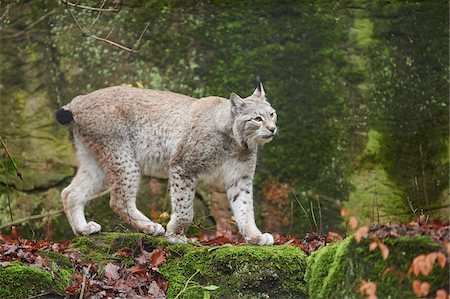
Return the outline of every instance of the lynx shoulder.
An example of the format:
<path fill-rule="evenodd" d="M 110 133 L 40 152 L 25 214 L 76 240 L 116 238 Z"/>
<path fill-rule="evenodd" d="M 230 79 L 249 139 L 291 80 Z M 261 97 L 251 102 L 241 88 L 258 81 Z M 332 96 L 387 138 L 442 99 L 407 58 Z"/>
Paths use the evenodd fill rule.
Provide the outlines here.
<path fill-rule="evenodd" d="M 56 117 L 59 122 L 65 124 L 73 121 L 74 138 L 79 166 L 77 173 L 70 185 L 61 192 L 64 210 L 74 233 L 86 235 L 101 231 L 101 226 L 95 222 L 85 220 L 84 205 L 102 191 L 110 189 L 110 206 L 122 219 L 140 231 L 156 236 L 165 234 L 171 243 L 187 243 L 185 232 L 194 217 L 193 203 L 196 185 L 201 184 L 213 184 L 225 190 L 240 232 L 248 242 L 260 245 L 273 245 L 273 237 L 267 233 L 261 233 L 255 223 L 253 207 L 253 189 L 252 182 L 255 170 L 257 147 L 271 141 L 277 132 L 275 111 L 267 101 L 262 83 L 259 81 L 255 92 L 245 99 L 232 92 L 230 99 L 211 97 L 197 99 L 171 92 L 124 87 L 110 87 L 77 97 L 57 112 Z M 140 179 L 142 175 L 169 179 L 172 213 L 166 230 L 159 224 L 152 221 L 136 208 L 136 197 Z"/>

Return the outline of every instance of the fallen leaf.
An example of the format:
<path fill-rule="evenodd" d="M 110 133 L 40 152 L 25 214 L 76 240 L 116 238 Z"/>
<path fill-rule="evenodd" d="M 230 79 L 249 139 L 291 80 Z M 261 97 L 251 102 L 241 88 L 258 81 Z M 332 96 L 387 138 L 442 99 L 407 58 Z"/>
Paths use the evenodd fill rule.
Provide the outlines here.
<path fill-rule="evenodd" d="M 361 295 L 374 296 L 376 297 L 376 294 L 377 286 L 375 282 L 368 282 L 364 280 L 362 280 L 360 286 L 359 291 Z"/>
<path fill-rule="evenodd" d="M 374 250 L 378 247 L 378 244 L 376 242 L 372 242 L 369 246 L 369 252 L 373 251 Z"/>
<path fill-rule="evenodd" d="M 154 250 L 153 250 L 150 255 L 150 265 L 152 269 L 152 270 L 156 271 L 160 265 L 164 264 L 166 260 L 166 253 L 163 249 L 159 248 L 158 248 Z"/>
<path fill-rule="evenodd" d="M 166 297 L 163 291 L 159 288 L 158 284 L 154 281 L 152 281 L 149 287 L 148 294 L 149 295 L 154 296 L 150 298 L 161 299 L 165 299 Z"/>
<path fill-rule="evenodd" d="M 389 249 L 385 244 L 380 241 L 378 244 L 378 246 L 381 252 L 383 259 L 384 260 L 386 260 L 388 258 L 389 254 Z"/>
<path fill-rule="evenodd" d="M 446 242 L 445 245 L 446 249 L 448 254 L 450 255 L 450 242 Z"/>
<path fill-rule="evenodd" d="M 351 216 L 349 220 L 349 224 L 350 226 L 353 230 L 357 228 L 358 224 L 358 221 L 356 217 L 352 216 Z"/>
<path fill-rule="evenodd" d="M 132 249 L 128 247 L 126 247 L 119 249 L 115 254 L 114 252 L 113 256 L 117 256 L 130 257 L 132 254 Z"/>
<path fill-rule="evenodd" d="M 369 230 L 368 227 L 364 226 L 362 227 L 360 227 L 355 233 L 355 239 L 357 243 L 359 243 L 364 235 L 368 233 Z"/>
<path fill-rule="evenodd" d="M 438 290 L 437 290 L 435 299 L 446 299 L 448 298 L 448 294 L 447 291 L 443 290 L 444 289 L 440 289 Z"/>
<path fill-rule="evenodd" d="M 437 254 L 437 260 L 439 264 L 442 267 L 440 268 L 445 268 L 445 267 L 447 260 L 446 256 L 443 253 L 439 252 Z"/>
<path fill-rule="evenodd" d="M 120 278 L 118 271 L 120 268 L 117 266 L 111 263 L 108 263 L 105 267 L 104 269 L 105 273 L 105 277 L 111 279 L 116 280 Z"/>
<path fill-rule="evenodd" d="M 412 285 L 414 293 L 415 293 L 417 297 L 421 297 L 426 296 L 429 294 L 430 287 L 429 283 L 425 282 L 422 282 L 418 280 L 414 280 Z"/>
<path fill-rule="evenodd" d="M 412 284 L 413 291 L 417 297 L 421 297 L 421 282 L 422 281 L 414 280 Z"/>
<path fill-rule="evenodd" d="M 421 296 L 426 296 L 428 295 L 430 290 L 430 286 L 429 283 L 425 282 L 424 281 L 421 285 Z"/>

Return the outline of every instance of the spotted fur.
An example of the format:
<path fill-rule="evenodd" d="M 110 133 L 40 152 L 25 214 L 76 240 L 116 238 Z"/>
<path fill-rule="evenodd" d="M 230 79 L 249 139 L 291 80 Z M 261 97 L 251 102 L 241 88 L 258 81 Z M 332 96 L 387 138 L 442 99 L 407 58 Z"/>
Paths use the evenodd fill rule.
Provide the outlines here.
<path fill-rule="evenodd" d="M 63 107 L 59 115 L 71 115 L 74 123 L 73 128 L 79 168 L 71 184 L 62 191 L 64 210 L 75 235 L 86 235 L 101 231 L 101 226 L 93 221 L 87 222 L 84 213 L 85 204 L 101 192 L 110 189 L 110 206 L 120 217 L 138 230 L 156 236 L 164 234 L 164 228 L 147 217 L 136 208 L 136 197 L 141 176 L 145 175 L 169 179 L 172 212 L 166 235 L 171 243 L 186 243 L 185 231 L 194 218 L 194 199 L 195 189 L 198 184 L 209 184 L 225 189 L 239 230 L 248 242 L 260 245 L 273 245 L 273 238 L 269 233 L 262 234 L 255 224 L 252 193 L 253 189 L 252 182 L 255 170 L 258 146 L 271 141 L 277 132 L 275 111 L 267 101 L 263 87 L 261 83 L 252 95 L 244 99 L 232 93 L 229 100 L 218 97 L 196 99 L 176 93 L 125 87 L 111 87 L 74 98 L 71 103 Z"/>

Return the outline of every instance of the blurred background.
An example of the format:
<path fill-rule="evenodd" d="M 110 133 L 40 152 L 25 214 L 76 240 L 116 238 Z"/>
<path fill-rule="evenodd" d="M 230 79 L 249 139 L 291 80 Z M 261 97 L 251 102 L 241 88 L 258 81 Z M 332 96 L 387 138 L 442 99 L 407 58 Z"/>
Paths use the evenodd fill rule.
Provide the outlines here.
<path fill-rule="evenodd" d="M 74 237 L 62 210 L 60 191 L 69 184 L 77 168 L 70 126 L 59 125 L 54 118 L 55 111 L 74 97 L 108 86 L 122 85 L 175 91 L 195 97 L 216 95 L 228 98 L 227 86 L 242 96 L 250 95 L 255 87 L 255 75 L 261 76 L 269 100 L 279 113 L 279 136 L 260 150 L 255 187 L 255 207 L 259 225 L 266 231 L 303 236 L 307 232 L 346 232 L 346 217 L 356 216 L 362 224 L 409 222 L 423 214 L 431 220 L 449 218 L 449 169 L 449 5 L 447 1 L 349 1 L 161 1 L 84 0 L 69 2 L 51 0 L 1 1 L 0 14 L 0 135 L 4 144 L 0 149 L 0 228 L 6 233 L 14 223 L 29 238 L 68 239 Z M 196 217 L 191 231 L 234 228 L 223 194 L 200 187 L 197 193 Z M 137 204 L 145 214 L 166 224 L 170 211 L 167 182 L 143 177 Z M 87 205 L 87 219 L 94 218 L 107 231 L 131 231 L 110 209 L 106 195 Z M 10 155 L 23 179 L 18 177 Z M 349 214 L 340 215 L 344 206 Z"/>

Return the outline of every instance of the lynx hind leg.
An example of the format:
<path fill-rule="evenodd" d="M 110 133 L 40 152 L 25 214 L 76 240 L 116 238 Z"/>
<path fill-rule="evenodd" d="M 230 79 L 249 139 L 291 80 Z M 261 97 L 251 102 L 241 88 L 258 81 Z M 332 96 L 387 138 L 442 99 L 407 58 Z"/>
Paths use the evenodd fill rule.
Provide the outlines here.
<path fill-rule="evenodd" d="M 84 213 L 84 209 L 87 202 L 106 189 L 106 182 L 105 175 L 98 162 L 91 152 L 87 149 L 75 135 L 75 140 L 77 151 L 77 156 L 80 164 L 77 173 L 69 186 L 62 191 L 61 196 L 63 201 L 64 211 L 75 235 L 87 235 L 101 231 L 101 226 L 93 221 L 87 222 Z"/>
<path fill-rule="evenodd" d="M 137 209 L 136 202 L 136 196 L 138 191 L 140 178 L 140 171 L 138 165 L 130 151 L 117 151 L 121 154 L 112 155 L 107 161 L 105 168 L 107 171 L 108 182 L 111 188 L 110 206 L 122 219 L 139 231 L 156 236 L 164 235 L 164 229 L 161 225 L 150 220 L 141 212 Z"/>
<path fill-rule="evenodd" d="M 174 244 L 183 243 L 187 243 L 187 238 L 185 235 L 186 230 L 193 221 L 194 213 L 194 207 L 193 202 L 195 195 L 195 183 L 193 179 L 186 176 L 181 169 L 176 168 L 171 171 L 170 178 L 170 189 L 172 212 L 170 220 L 167 226 L 167 231 L 166 235 L 169 243 Z"/>

